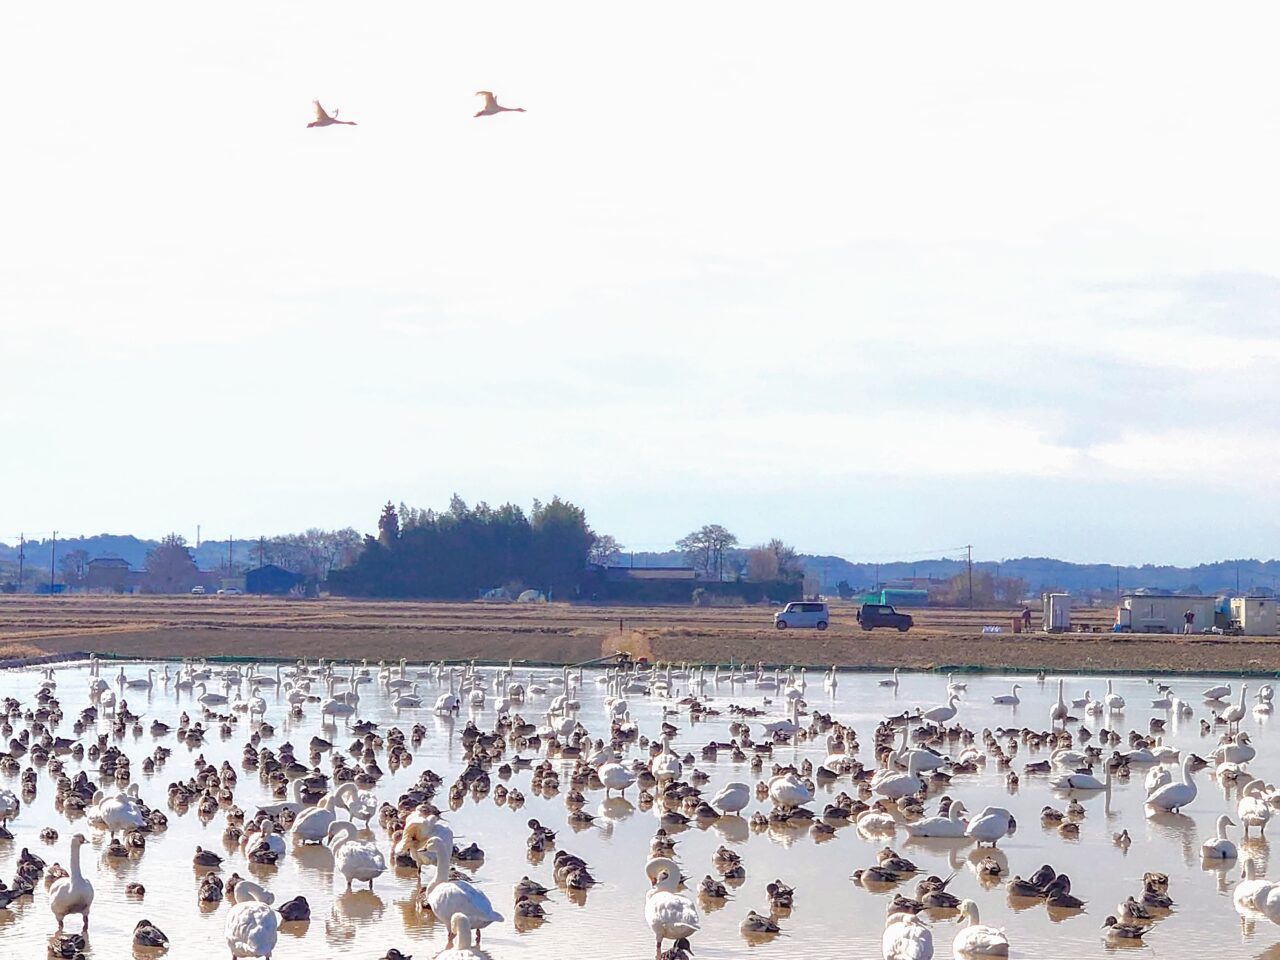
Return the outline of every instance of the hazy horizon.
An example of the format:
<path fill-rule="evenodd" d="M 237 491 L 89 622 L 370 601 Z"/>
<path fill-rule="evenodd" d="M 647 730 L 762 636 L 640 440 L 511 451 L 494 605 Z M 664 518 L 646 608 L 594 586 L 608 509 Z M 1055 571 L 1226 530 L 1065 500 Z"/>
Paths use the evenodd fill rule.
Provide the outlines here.
<path fill-rule="evenodd" d="M 1013 3 L 895 8 L 828 3 L 784 12 L 761 3 L 539 8 L 309 5 L 304 11 L 232 2 L 206 12 L 147 1 L 125 7 L 19 8 L 9 15 L 10 228 L 0 239 L 5 404 L 1 405 L 0 540 L 74 530 L 249 537 L 319 526 L 371 530 L 385 500 L 441 509 L 455 490 L 471 504 L 566 496 L 631 549 L 662 549 L 702 523 L 722 523 L 748 544 L 779 536 L 806 552 L 875 562 L 974 544 L 974 557 L 1048 556 L 1080 562 L 1193 564 L 1211 558 L 1276 555 L 1280 429 L 1267 418 L 1280 401 L 1280 196 L 1271 186 L 1280 145 L 1274 6 L 1256 3 L 1208 12 L 1188 3 L 1078 4 L 1065 13 Z M 307 130 L 313 97 L 360 125 Z M 481 88 L 529 112 L 473 119 Z"/>

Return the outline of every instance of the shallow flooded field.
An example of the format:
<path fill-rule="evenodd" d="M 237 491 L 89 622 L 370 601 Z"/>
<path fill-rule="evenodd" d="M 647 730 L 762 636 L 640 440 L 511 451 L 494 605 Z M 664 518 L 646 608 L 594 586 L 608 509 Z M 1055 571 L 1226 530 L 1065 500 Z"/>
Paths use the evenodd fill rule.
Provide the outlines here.
<path fill-rule="evenodd" d="M 1194 775 L 1200 792 L 1182 814 L 1147 815 L 1142 765 L 1106 792 L 1080 793 L 1079 837 L 1067 839 L 1040 818 L 1045 804 L 1064 810 L 1070 797 L 1023 767 L 1050 754 L 1021 745 L 1010 767 L 1021 779 L 1013 789 L 994 760 L 929 792 L 928 815 L 944 792 L 975 813 L 990 804 L 1009 808 L 1019 825 L 993 855 L 1008 871 L 995 883 L 978 876 L 977 865 L 990 851 L 977 852 L 973 842 L 911 839 L 900 825 L 894 834 L 864 835 L 851 823 L 819 836 L 807 824 L 755 827 L 746 818 L 773 805 L 755 795 L 742 816 L 666 829 L 676 837 L 675 853 L 702 914 L 702 928 L 691 940 L 697 957 L 878 958 L 887 906 L 896 892 L 913 897 L 916 883 L 861 885 L 850 878 L 888 844 L 924 874 L 957 875 L 947 889 L 977 902 L 983 923 L 1006 929 L 1015 958 L 1099 957 L 1127 947 L 1173 958 L 1213 956 L 1280 958 L 1280 927 L 1267 920 L 1241 921 L 1230 896 L 1246 854 L 1268 870 L 1269 843 L 1258 837 L 1241 844 L 1241 860 L 1207 866 L 1200 848 L 1223 812 L 1237 820 L 1238 784 L 1216 782 L 1211 767 Z M 276 867 L 248 863 L 236 845 L 224 843 L 225 811 L 203 819 L 194 806 L 180 813 L 167 803 L 167 784 L 190 778 L 197 755 L 216 765 L 227 759 L 239 775 L 234 802 L 251 815 L 257 806 L 278 801 L 240 760 L 252 727 L 247 713 L 214 708 L 235 718 L 229 737 L 211 720 L 206 742 L 195 747 L 149 732 L 153 720 L 176 726 L 181 711 L 201 720 L 200 691 L 177 691 L 173 682 L 120 692 L 115 663 L 101 665 L 101 678 L 142 717 L 142 732 L 113 741 L 133 760 L 133 779 L 147 804 L 168 814 L 168 830 L 150 835 L 144 851 L 125 858 L 106 857 L 107 833 L 55 810 L 52 779 L 40 765 L 36 796 L 9 825 L 15 839 L 0 842 L 0 878 L 9 883 L 21 848 L 66 866 L 72 833 L 84 832 L 83 867 L 96 891 L 87 956 L 101 960 L 165 955 L 176 960 L 229 956 L 222 933 L 229 902 L 198 904 L 198 882 L 208 868 L 192 865 L 197 844 L 225 857 L 219 874 L 250 876 L 274 894 L 277 905 L 301 893 L 311 903 L 311 923 L 282 925 L 277 958 L 382 957 L 390 947 L 422 960 L 444 949 L 446 931 L 417 904 L 415 871 L 391 868 L 367 890 L 348 893 L 328 849 L 286 841 L 287 853 Z M 562 759 L 560 792 L 544 797 L 534 791 L 528 768 L 492 780 L 526 796 L 520 809 L 469 795 L 446 815 L 460 846 L 476 842 L 485 855 L 468 873 L 507 919 L 484 930 L 483 951 L 493 958 L 653 957 L 654 941 L 644 918 L 646 864 L 661 808 L 640 809 L 635 786 L 623 802 L 586 790 L 589 824 L 570 822 L 564 800 L 574 760 Z M 677 678 L 672 698 L 627 693 L 630 714 L 644 736 L 656 737 L 664 719 L 679 728 L 671 747 L 710 778 L 701 788 L 708 797 L 726 782 L 766 779 L 773 764 L 821 763 L 828 753 L 826 735 L 774 747 L 760 775 L 722 750 L 715 761 L 700 757 L 705 743 L 730 741 L 731 703 L 765 709 L 766 716 L 750 720 L 752 737 L 764 740 L 759 721 L 784 719 L 783 697 L 777 691 L 708 676 L 706 703 L 721 714 L 694 721 L 677 703 L 691 681 Z M 462 771 L 461 731 L 469 718 L 492 730 L 494 697 L 447 720 L 431 709 L 448 682 L 419 679 L 422 709 L 397 709 L 372 664 L 356 717 L 407 731 L 418 722 L 427 730 L 408 767 L 386 774 L 372 791 L 391 804 L 428 768 L 444 779 L 435 803 L 446 809 L 449 786 Z M 810 671 L 803 694 L 806 705 L 858 730 L 859 760 L 874 768 L 873 731 L 884 716 L 945 703 L 946 676 L 903 674 L 896 690 L 879 686 L 880 674 L 840 674 L 834 691 Z M 1208 758 L 1225 728 L 1202 732 L 1200 720 L 1213 717 L 1200 692 L 1223 681 L 1172 678 L 1174 692 L 1195 710 L 1189 719 L 1149 705 L 1160 693 L 1145 677 L 1113 680 L 1127 707 L 1112 720 L 1072 709 L 1078 728 L 1148 731 L 1152 717 L 1168 721 L 1163 743 Z M 955 722 L 973 730 L 1008 728 L 1047 730 L 1057 682 L 986 675 L 966 677 Z M 322 725 L 320 703 L 305 703 L 301 720 L 291 718 L 284 686 L 259 689 L 273 732 L 261 742 L 274 750 L 291 741 L 304 763 L 312 736 L 328 737 L 343 752 L 356 738 L 342 719 Z M 43 883 L 34 894 L 0 910 L 0 957 L 43 957 L 56 926 Z M 1175 906 L 1139 942 L 1109 939 L 1102 923 L 1127 896 L 1140 896 L 1146 871 L 1166 872 Z M 552 877 L 552 855 L 534 863 L 525 847 L 530 817 L 557 831 L 556 847 L 584 857 L 598 883 L 585 892 L 566 892 Z M 1072 878 L 1071 892 L 1088 902 L 1083 911 L 1051 911 L 1040 901 L 1009 897 L 1003 881 L 1016 873 L 1026 878 L 1045 862 Z M 1248 770 L 1268 782 L 1280 781 L 1280 755 L 1271 718 L 1253 712 L 1253 680 L 1242 725 L 1258 750 Z M 721 905 L 697 898 L 697 884 L 707 873 L 719 878 L 711 857 L 722 843 L 741 855 L 747 876 Z M 55 692 L 67 716 L 54 735 L 72 738 L 71 723 L 89 701 L 89 665 L 58 666 Z M 795 889 L 794 907 L 776 916 L 782 933 L 748 938 L 738 927 L 749 910 L 770 915 L 765 886 L 778 878 Z M 595 736 L 607 736 L 606 688 L 589 669 L 574 692 L 580 722 Z M 525 874 L 550 888 L 545 922 L 514 921 L 512 886 Z M 542 725 L 559 672 L 516 668 L 516 682 L 549 687 L 512 710 Z M 41 671 L 0 673 L 0 695 L 33 706 Z M 172 940 L 168 953 L 132 946 L 133 926 L 146 917 Z M 951 912 L 929 913 L 937 956 L 949 956 L 958 927 Z M 1066 699 L 1105 694 L 1105 679 L 1067 676 Z M 856 786 L 845 776 L 817 786 L 814 811 Z M 160 744 L 174 751 L 165 764 L 146 774 L 141 763 Z M 390 839 L 374 818 L 372 834 L 389 861 Z M 61 757 L 70 777 L 97 764 Z M 1020 682 L 1016 706 L 991 702 Z M 146 677 L 148 664 L 122 666 L 130 680 Z M 0 775 L 0 786 L 19 792 L 18 776 Z M 132 881 L 146 886 L 142 899 L 124 893 Z M 623 762 L 649 754 L 634 743 Z M 1126 849 L 1113 838 L 1126 829 L 1133 842 Z M 46 826 L 58 831 L 56 843 L 39 838 Z M 956 757 L 964 746 L 957 740 L 943 749 Z"/>

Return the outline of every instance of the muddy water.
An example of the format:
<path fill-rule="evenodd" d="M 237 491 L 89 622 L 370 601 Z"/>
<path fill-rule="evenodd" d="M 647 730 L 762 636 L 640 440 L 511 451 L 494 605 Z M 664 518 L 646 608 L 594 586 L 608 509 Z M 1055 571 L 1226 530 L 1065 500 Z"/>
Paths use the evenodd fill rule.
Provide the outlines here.
<path fill-rule="evenodd" d="M 234 734 L 191 749 L 169 737 L 128 734 L 120 744 L 131 757 L 143 798 L 169 815 L 169 830 L 152 837 L 140 858 L 117 861 L 103 857 L 107 838 L 82 820 L 73 825 L 54 809 L 51 781 L 42 769 L 37 797 L 10 825 L 17 839 L 0 843 L 0 874 L 7 882 L 23 845 L 50 861 L 68 862 L 68 838 L 79 829 L 88 836 L 83 868 L 95 886 L 89 956 L 101 960 L 158 955 L 131 945 L 132 927 L 144 916 L 169 933 L 174 960 L 228 956 L 221 933 L 228 903 L 203 908 L 196 902 L 199 870 L 190 861 L 197 844 L 223 854 L 222 875 L 247 874 L 274 892 L 277 904 L 302 893 L 313 906 L 309 925 L 284 924 L 276 958 L 380 958 L 390 946 L 423 960 L 444 948 L 445 931 L 414 906 L 415 878 L 411 871 L 388 871 L 367 891 L 348 894 L 325 848 L 292 846 L 279 867 L 254 866 L 223 842 L 223 814 L 204 823 L 193 809 L 181 815 L 167 808 L 166 784 L 190 776 L 196 754 L 215 764 L 227 758 L 241 774 L 235 801 L 247 811 L 274 800 L 239 760 L 249 724 L 241 714 Z M 1176 908 L 1135 948 L 1166 957 L 1280 957 L 1280 926 L 1241 923 L 1229 896 L 1240 866 L 1205 868 L 1199 852 L 1219 813 L 1235 813 L 1236 793 L 1200 772 L 1198 798 L 1182 816 L 1145 816 L 1141 771 L 1105 794 L 1080 795 L 1087 810 L 1078 839 L 1066 840 L 1040 824 L 1043 805 L 1066 806 L 1042 777 L 1025 775 L 1014 792 L 994 763 L 976 775 L 957 777 L 948 790 L 973 812 L 990 803 L 1009 807 L 1020 821 L 1018 831 L 999 845 L 1010 872 L 1027 876 L 1045 861 L 1073 877 L 1073 891 L 1089 903 L 1082 914 L 1052 916 L 1040 903 L 1011 900 L 1001 885 L 983 886 L 972 844 L 910 840 L 902 829 L 889 842 L 927 873 L 957 873 L 950 890 L 978 902 L 983 922 L 1006 928 L 1015 957 L 1088 957 L 1134 947 L 1108 942 L 1100 925 L 1126 895 L 1140 895 L 1143 871 L 1167 871 Z M 643 918 L 646 851 L 657 825 L 656 814 L 589 793 L 587 810 L 601 815 L 591 826 L 569 824 L 562 794 L 546 799 L 531 791 L 527 769 L 505 781 L 528 798 L 520 811 L 469 798 L 449 818 L 461 844 L 477 841 L 487 854 L 474 879 L 509 920 L 485 930 L 484 949 L 492 958 L 651 957 L 654 944 Z M 855 868 L 872 865 L 885 837 L 863 837 L 851 826 L 820 842 L 807 829 L 751 829 L 741 818 L 726 818 L 710 828 L 679 831 L 676 857 L 693 882 L 712 872 L 711 853 L 724 842 L 742 854 L 748 876 L 721 908 L 702 902 L 703 928 L 693 941 L 698 958 L 760 957 L 879 958 L 885 908 L 895 888 L 867 889 L 848 879 Z M 825 690 L 818 674 L 808 675 L 807 702 L 860 730 L 863 761 L 871 766 L 871 731 L 883 715 L 943 702 L 946 677 L 904 674 L 897 693 L 879 688 L 876 675 L 842 674 L 835 692 Z M 462 717 L 449 723 L 426 709 L 397 711 L 377 682 L 363 685 L 360 715 L 387 726 L 423 723 L 428 731 L 410 767 L 382 780 L 375 793 L 391 802 L 428 767 L 450 782 L 460 770 Z M 1019 706 L 996 706 L 990 697 L 1008 692 L 1010 679 L 970 676 L 958 720 L 970 727 L 1045 726 L 1057 687 L 1025 678 Z M 525 821 L 532 816 L 559 830 L 559 846 L 586 858 L 600 885 L 573 898 L 555 887 L 549 856 L 538 865 L 527 859 Z M 0 958 L 41 957 L 55 926 L 42 885 L 34 897 L 0 912 Z M 709 740 L 728 740 L 729 703 L 759 705 L 774 692 L 723 682 L 706 690 L 723 715 L 694 725 L 681 715 L 675 750 L 694 752 Z M 301 759 L 313 733 L 347 744 L 352 737 L 321 725 L 318 705 L 309 705 L 303 721 L 290 720 L 282 690 L 263 690 L 275 732 L 266 744 L 295 743 Z M 763 887 L 777 877 L 796 888 L 795 904 L 775 939 L 747 940 L 738 928 L 748 909 L 769 913 Z M 1202 735 L 1198 719 L 1209 714 L 1199 695 L 1211 682 L 1179 678 L 1174 689 L 1195 707 L 1195 719 L 1170 723 L 1165 742 L 1206 756 L 1218 734 Z M 512 921 L 512 885 L 525 873 L 553 889 L 545 924 L 518 928 Z M 132 710 L 174 725 L 182 709 L 198 714 L 190 695 L 159 684 L 150 692 L 126 691 Z M 1280 780 L 1274 721 L 1250 713 L 1243 723 L 1259 750 L 1252 772 L 1269 781 Z M 1147 706 L 1157 692 L 1144 678 L 1113 682 L 1129 703 L 1118 728 L 1146 730 L 1150 718 L 1168 715 Z M 59 733 L 69 737 L 71 720 L 88 701 L 89 669 L 78 665 L 57 669 L 57 691 L 68 717 Z M 588 671 L 578 694 L 581 721 L 593 730 L 604 730 L 603 688 Z M 729 780 L 759 780 L 724 756 L 695 764 L 711 776 L 708 793 Z M 30 703 L 41 675 L 26 671 L 0 674 L 0 694 Z M 651 735 L 670 702 L 630 696 L 632 716 Z M 824 738 L 775 750 L 775 761 L 821 761 L 826 752 Z M 166 766 L 149 776 L 140 772 L 141 759 L 161 742 L 175 751 Z M 956 924 L 939 916 L 933 925 L 937 956 L 950 956 Z M 1097 677 L 1067 679 L 1068 697 L 1106 690 Z M 1267 867 L 1268 842 L 1251 839 L 1245 849 Z M 522 713 L 536 720 L 549 697 L 531 697 Z M 123 888 L 134 880 L 147 887 L 143 901 L 127 898 Z M 817 808 L 849 783 L 819 788 Z M 1126 852 L 1112 841 L 1125 828 L 1134 840 Z M 61 834 L 53 845 L 37 838 L 45 825 Z M 441 688 L 424 681 L 420 689 L 429 705 Z M 491 706 L 474 714 L 484 727 L 494 722 Z M 145 676 L 145 664 L 126 664 L 129 677 Z M 1037 757 L 1022 749 L 1013 769 Z M 387 850 L 387 838 L 374 822 L 378 842 Z M 69 775 L 82 766 L 67 758 Z M 768 806 L 754 800 L 746 813 Z M 17 790 L 16 777 L 0 783 Z"/>

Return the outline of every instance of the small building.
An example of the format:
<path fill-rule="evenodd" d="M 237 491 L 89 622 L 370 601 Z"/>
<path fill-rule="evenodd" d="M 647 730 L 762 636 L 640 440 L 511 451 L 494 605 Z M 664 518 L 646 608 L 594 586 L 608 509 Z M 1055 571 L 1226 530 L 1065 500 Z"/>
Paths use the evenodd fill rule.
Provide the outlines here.
<path fill-rule="evenodd" d="M 274 564 L 268 564 L 247 571 L 243 579 L 243 589 L 245 593 L 264 595 L 285 595 L 290 593 L 303 582 L 304 578 L 300 575 Z"/>
<path fill-rule="evenodd" d="M 85 567 L 84 580 L 84 588 L 89 591 L 108 591 L 123 593 L 131 589 L 130 564 L 122 558 L 114 557 L 100 557 L 89 560 Z"/>
<path fill-rule="evenodd" d="M 1230 601 L 1230 610 L 1233 626 L 1238 626 L 1243 634 L 1249 636 L 1274 636 L 1280 633 L 1280 618 L 1277 613 L 1280 606 L 1275 598 L 1269 597 L 1250 596 L 1248 597 L 1232 597 Z"/>
<path fill-rule="evenodd" d="M 1180 595 L 1128 594 L 1122 597 L 1120 606 L 1117 611 L 1116 630 L 1120 632 L 1147 633 L 1183 633 L 1185 616 L 1189 610 L 1192 614 L 1191 633 L 1197 633 L 1215 627 L 1217 602 L 1215 597 Z"/>
<path fill-rule="evenodd" d="M 1042 598 L 1043 620 L 1043 631 L 1050 633 L 1059 633 L 1071 631 L 1071 596 L 1067 593 L 1045 593 Z"/>

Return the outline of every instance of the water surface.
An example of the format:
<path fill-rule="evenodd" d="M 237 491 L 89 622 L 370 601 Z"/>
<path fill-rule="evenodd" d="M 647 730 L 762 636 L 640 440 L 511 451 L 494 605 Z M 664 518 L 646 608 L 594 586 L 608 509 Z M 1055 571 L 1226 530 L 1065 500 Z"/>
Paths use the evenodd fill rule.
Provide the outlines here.
<path fill-rule="evenodd" d="M 190 862 L 197 843 L 226 856 L 221 874 L 251 874 L 275 894 L 277 904 L 301 893 L 312 903 L 313 921 L 305 927 L 285 926 L 276 958 L 379 957 L 392 945 L 422 960 L 444 948 L 445 931 L 414 906 L 416 882 L 412 871 L 389 871 L 368 891 L 347 894 L 326 849 L 294 847 L 276 869 L 248 865 L 240 853 L 223 845 L 224 815 L 203 822 L 194 808 L 180 815 L 166 805 L 166 784 L 190 777 L 197 754 L 216 765 L 227 758 L 240 774 L 235 801 L 248 812 L 273 800 L 254 772 L 239 766 L 249 721 L 241 714 L 235 734 L 190 749 L 172 738 L 127 734 L 119 744 L 130 756 L 143 799 L 169 814 L 169 830 L 153 836 L 141 857 L 120 862 L 102 857 L 107 838 L 82 820 L 74 826 L 53 809 L 53 785 L 42 769 L 36 800 L 10 825 L 17 839 L 0 845 L 0 876 L 8 882 L 20 847 L 66 864 L 69 838 L 77 829 L 88 835 L 83 867 L 96 887 L 89 955 L 100 960 L 157 955 L 131 947 L 132 927 L 145 916 L 170 934 L 174 960 L 227 956 L 222 933 L 227 901 L 205 910 L 195 901 L 199 871 Z M 909 839 L 904 830 L 887 841 L 927 873 L 959 873 L 950 890 L 978 902 L 983 922 L 1007 928 L 1015 957 L 1092 957 L 1126 949 L 1106 941 L 1101 922 L 1127 896 L 1140 894 L 1143 871 L 1167 871 L 1177 906 L 1136 948 L 1166 957 L 1233 956 L 1280 959 L 1280 926 L 1241 923 L 1229 896 L 1240 866 L 1205 868 L 1199 851 L 1220 813 L 1235 814 L 1237 791 L 1199 773 L 1200 795 L 1182 816 L 1146 817 L 1141 769 L 1111 793 L 1080 796 L 1087 810 L 1078 840 L 1066 841 L 1039 821 L 1043 805 L 1066 806 L 1042 777 L 1024 775 L 1013 793 L 993 761 L 977 775 L 957 777 L 947 791 L 974 812 L 989 803 L 1008 806 L 1020 821 L 1017 833 L 999 844 L 1011 874 L 1029 875 L 1044 861 L 1069 874 L 1089 907 L 1079 915 L 1052 918 L 1043 906 L 1009 900 L 1003 888 L 978 882 L 973 845 Z M 519 811 L 468 798 L 449 818 L 461 844 L 477 841 L 487 853 L 474 878 L 509 920 L 485 930 L 484 948 L 491 957 L 562 958 L 569 956 L 652 957 L 654 944 L 643 918 L 646 860 L 657 814 L 604 800 L 601 792 L 588 793 L 588 810 L 602 816 L 587 828 L 567 823 L 563 792 L 548 799 L 533 793 L 527 769 L 504 781 L 527 799 Z M 744 820 L 730 817 L 709 828 L 679 831 L 676 857 L 693 882 L 714 871 L 711 855 L 722 842 L 742 854 L 748 877 L 720 909 L 702 902 L 703 928 L 693 942 L 698 958 L 803 957 L 813 960 L 879 957 L 885 909 L 894 889 L 867 890 L 848 879 L 854 869 L 871 865 L 886 838 L 862 838 L 852 825 L 819 842 L 805 829 L 750 830 Z M 841 674 L 834 693 L 811 671 L 805 695 L 808 704 L 859 730 L 862 762 L 872 766 L 872 731 L 884 715 L 943 702 L 947 680 L 943 676 L 904 674 L 896 693 L 877 686 L 878 674 Z M 423 723 L 428 731 L 410 766 L 386 777 L 375 792 L 391 802 L 428 767 L 450 783 L 461 769 L 460 731 L 469 714 L 486 728 L 494 723 L 492 704 L 448 722 L 426 709 L 397 711 L 376 681 L 362 686 L 361 716 L 387 726 Z M 973 728 L 1046 727 L 1057 684 L 983 674 L 969 677 L 958 720 Z M 600 885 L 573 899 L 555 887 L 550 856 L 531 864 L 524 845 L 530 816 L 559 830 L 559 846 L 586 858 Z M 42 957 L 55 926 L 43 886 L 34 898 L 0 913 L 0 957 Z M 708 740 L 728 741 L 729 704 L 760 705 L 775 692 L 722 682 L 705 690 L 721 716 L 693 724 L 682 713 L 674 748 L 695 755 Z M 301 722 L 290 719 L 282 690 L 265 689 L 273 748 L 291 740 L 303 761 L 311 735 L 320 734 L 345 747 L 354 737 L 321 725 L 318 705 L 309 705 Z M 768 913 L 764 886 L 778 877 L 796 888 L 795 905 L 773 941 L 747 942 L 737 927 L 749 909 Z M 1195 719 L 1170 722 L 1165 742 L 1203 756 L 1213 751 L 1219 733 L 1201 734 L 1199 718 L 1210 714 L 1198 694 L 1216 681 L 1173 678 L 1176 692 L 1195 706 Z M 546 924 L 518 931 L 512 920 L 512 885 L 525 873 L 552 888 Z M 158 684 L 151 692 L 126 691 L 132 710 L 173 725 L 182 709 L 199 714 L 191 695 Z M 1157 691 L 1144 678 L 1122 678 L 1113 685 L 1129 704 L 1116 729 L 1147 729 L 1150 718 L 1170 716 L 1148 706 Z M 1272 722 L 1250 713 L 1243 724 L 1259 750 L 1252 772 L 1269 781 L 1280 780 L 1280 757 Z M 88 667 L 58 667 L 57 692 L 68 717 L 57 734 L 70 737 L 71 721 L 87 701 Z M 581 721 L 596 734 L 605 732 L 604 688 L 588 670 L 578 693 Z M 708 795 L 726 781 L 761 779 L 725 754 L 695 765 L 710 775 Z M 653 734 L 672 701 L 631 695 L 631 713 L 643 732 Z M 0 674 L 0 693 L 30 704 L 41 676 L 33 670 Z M 827 751 L 824 737 L 774 750 L 774 762 L 821 761 Z M 1104 693 L 1105 679 L 1069 676 L 1067 697 Z M 140 762 L 160 742 L 175 751 L 166 766 L 146 776 Z M 937 956 L 949 956 L 956 925 L 940 919 L 934 929 Z M 991 696 L 1007 692 L 1013 679 L 1023 684 L 1018 707 L 992 705 Z M 851 786 L 847 778 L 819 789 L 815 809 Z M 1265 869 L 1270 855 L 1267 840 L 1255 839 L 1245 847 Z M 554 689 L 521 708 L 538 723 Z M 124 896 L 125 884 L 137 880 L 148 890 L 141 903 Z M 36 837 L 44 825 L 59 830 L 59 842 L 48 846 Z M 1023 749 L 1012 769 L 1048 755 Z M 1134 838 L 1126 853 L 1112 839 L 1123 828 Z M 125 664 L 129 677 L 144 676 L 146 664 Z M 424 680 L 428 704 L 444 688 Z M 375 819 L 374 830 L 385 851 L 390 844 Z M 101 671 L 108 680 L 120 669 L 114 663 Z M 0 784 L 17 791 L 16 778 L 2 778 Z M 68 775 L 82 766 L 66 757 Z M 769 805 L 754 801 L 746 814 Z M 571 760 L 556 764 L 567 775 Z"/>

